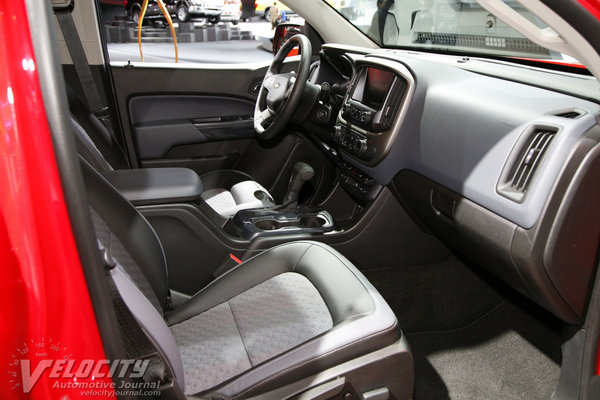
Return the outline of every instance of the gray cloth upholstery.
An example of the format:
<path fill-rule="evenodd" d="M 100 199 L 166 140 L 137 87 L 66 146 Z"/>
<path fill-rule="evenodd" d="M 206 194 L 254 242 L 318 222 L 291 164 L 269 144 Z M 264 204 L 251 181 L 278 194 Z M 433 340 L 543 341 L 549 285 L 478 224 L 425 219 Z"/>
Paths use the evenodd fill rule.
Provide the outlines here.
<path fill-rule="evenodd" d="M 171 327 L 172 332 L 178 345 L 183 363 L 186 385 L 185 394 L 193 394 L 206 390 L 222 382 L 247 370 L 252 366 L 250 362 L 229 304 L 225 302 L 203 313 Z"/>
<path fill-rule="evenodd" d="M 320 294 L 307 278 L 297 273 L 290 272 L 276 276 L 232 298 L 229 302 L 251 362 L 255 366 L 300 344 L 319 335 L 332 328 L 333 322 L 330 314 Z"/>
<path fill-rule="evenodd" d="M 185 371 L 186 393 L 192 394 L 204 391 L 331 329 L 333 324 L 330 314 L 321 296 L 309 280 L 297 273 L 284 273 L 268 280 L 199 315 L 172 326 L 172 331 L 181 353 Z"/>
<path fill-rule="evenodd" d="M 111 256 L 122 266 L 124 271 L 130 278 L 135 285 L 157 310 L 162 316 L 163 312 L 160 303 L 150 283 L 117 236 L 115 236 L 97 212 L 92 207 L 91 212 L 92 220 L 97 238 L 104 248 L 108 250 Z"/>

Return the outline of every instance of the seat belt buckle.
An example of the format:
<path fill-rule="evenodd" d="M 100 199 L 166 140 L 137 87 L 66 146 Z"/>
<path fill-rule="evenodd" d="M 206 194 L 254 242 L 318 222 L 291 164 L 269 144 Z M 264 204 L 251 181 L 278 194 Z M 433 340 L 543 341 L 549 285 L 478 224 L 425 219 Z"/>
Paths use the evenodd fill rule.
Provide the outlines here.
<path fill-rule="evenodd" d="M 106 106 L 105 106 L 101 108 L 93 111 L 92 112 L 96 117 L 100 119 L 110 117 L 109 108 Z"/>

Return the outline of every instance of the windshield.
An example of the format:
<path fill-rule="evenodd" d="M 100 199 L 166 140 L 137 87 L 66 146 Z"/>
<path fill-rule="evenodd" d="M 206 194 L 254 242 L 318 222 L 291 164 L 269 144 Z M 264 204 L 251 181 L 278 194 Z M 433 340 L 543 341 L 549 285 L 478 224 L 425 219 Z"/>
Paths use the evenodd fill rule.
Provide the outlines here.
<path fill-rule="evenodd" d="M 413 48 L 460 53 L 465 53 L 540 60 L 551 60 L 570 65 L 581 66 L 576 60 L 566 55 L 552 51 L 538 45 L 525 37 L 479 5 L 476 0 L 323 0 L 328 3 L 350 22 L 383 48 Z M 505 0 L 504 2 L 540 28 L 547 28 L 546 24 L 514 0 Z"/>

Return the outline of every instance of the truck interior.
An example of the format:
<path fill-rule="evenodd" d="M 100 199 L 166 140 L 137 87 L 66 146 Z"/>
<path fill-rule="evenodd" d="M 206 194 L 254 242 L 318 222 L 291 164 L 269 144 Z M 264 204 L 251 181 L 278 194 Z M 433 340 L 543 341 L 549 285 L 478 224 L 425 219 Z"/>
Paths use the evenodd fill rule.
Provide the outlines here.
<path fill-rule="evenodd" d="M 600 282 L 597 274 L 600 237 L 600 97 L 597 24 L 577 1 L 462 1 L 458 0 L 345 2 L 288 0 L 284 2 L 306 21 L 304 26 L 280 26 L 275 32 L 277 53 L 269 63 L 168 63 L 112 61 L 95 1 L 30 1 L 28 11 L 45 104 L 68 201 L 83 217 L 71 219 L 80 235 L 77 242 L 84 268 L 104 268 L 106 278 L 88 282 L 107 356 L 149 359 L 154 367 L 140 380 L 161 382 L 161 398 L 272 399 L 596 399 L 600 394 L 596 359 L 600 334 Z"/>

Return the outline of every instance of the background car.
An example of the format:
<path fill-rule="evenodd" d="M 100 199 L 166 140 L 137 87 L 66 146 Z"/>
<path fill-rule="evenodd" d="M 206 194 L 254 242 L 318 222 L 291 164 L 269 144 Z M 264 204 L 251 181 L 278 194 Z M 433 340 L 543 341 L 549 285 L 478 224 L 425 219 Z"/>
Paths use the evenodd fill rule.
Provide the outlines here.
<path fill-rule="evenodd" d="M 142 10 L 143 0 L 129 0 L 124 2 L 128 18 L 137 24 Z M 164 19 L 164 15 L 158 4 L 157 0 L 150 0 L 143 19 L 153 20 L 158 19 Z M 171 16 L 175 17 L 177 8 L 176 0 L 164 0 L 163 2 Z"/>
<path fill-rule="evenodd" d="M 241 0 L 225 0 L 223 11 L 220 18 L 221 22 L 231 22 L 236 26 L 239 22 L 242 16 L 241 5 Z"/>
<path fill-rule="evenodd" d="M 178 2 L 176 7 L 177 17 L 180 22 L 186 22 L 190 20 L 190 18 L 206 18 L 208 22 L 215 24 L 219 22 L 224 9 L 225 4 L 224 0 L 183 0 Z"/>

